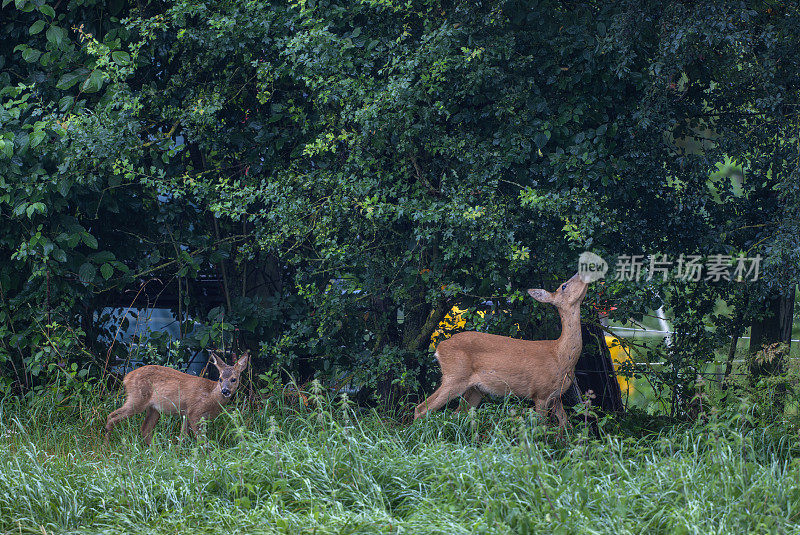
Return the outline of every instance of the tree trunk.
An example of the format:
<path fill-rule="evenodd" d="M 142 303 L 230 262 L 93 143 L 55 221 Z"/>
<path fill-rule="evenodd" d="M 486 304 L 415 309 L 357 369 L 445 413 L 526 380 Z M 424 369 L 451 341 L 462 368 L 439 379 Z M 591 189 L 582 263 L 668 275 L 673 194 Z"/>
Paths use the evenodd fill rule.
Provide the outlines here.
<path fill-rule="evenodd" d="M 787 355 L 791 345 L 793 313 L 795 298 L 795 287 L 793 286 L 782 294 L 772 296 L 764 305 L 769 314 L 764 318 L 754 322 L 751 329 L 750 352 L 751 356 L 756 354 L 765 347 L 777 343 L 787 343 Z M 750 372 L 754 378 L 764 375 L 779 373 L 785 366 L 784 360 L 768 362 L 759 362 L 760 359 L 751 359 Z"/>
<path fill-rule="evenodd" d="M 765 318 L 755 321 L 752 326 L 751 333 L 749 364 L 750 381 L 754 384 L 762 377 L 780 375 L 785 371 L 791 343 L 791 339 L 795 293 L 795 288 L 793 284 L 789 289 L 778 295 L 772 296 L 765 304 L 768 314 Z M 778 414 L 783 414 L 786 386 L 778 383 L 774 393 L 774 408 Z"/>
<path fill-rule="evenodd" d="M 741 333 L 738 329 L 732 336 L 729 348 L 729 351 L 723 378 L 722 391 L 726 390 L 729 386 L 731 373 L 732 373 L 733 363 L 736 353 L 738 343 Z"/>

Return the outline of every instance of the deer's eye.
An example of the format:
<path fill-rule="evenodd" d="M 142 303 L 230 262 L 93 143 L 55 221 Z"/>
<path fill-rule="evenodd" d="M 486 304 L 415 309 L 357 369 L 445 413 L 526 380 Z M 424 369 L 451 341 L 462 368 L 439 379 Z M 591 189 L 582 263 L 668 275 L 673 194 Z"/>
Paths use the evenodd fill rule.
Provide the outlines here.
<path fill-rule="evenodd" d="M 232 378 L 231 381 L 231 383 L 234 383 L 238 380 L 236 378 Z"/>
<path fill-rule="evenodd" d="M 565 284 L 562 285 L 562 290 L 565 290 L 567 286 L 566 282 Z"/>

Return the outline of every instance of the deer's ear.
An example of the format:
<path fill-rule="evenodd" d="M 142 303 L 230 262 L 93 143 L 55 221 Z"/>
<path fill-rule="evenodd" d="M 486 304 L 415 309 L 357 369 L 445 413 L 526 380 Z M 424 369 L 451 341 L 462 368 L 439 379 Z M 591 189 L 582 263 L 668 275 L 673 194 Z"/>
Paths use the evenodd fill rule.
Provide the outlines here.
<path fill-rule="evenodd" d="M 528 291 L 529 295 L 538 301 L 544 303 L 551 303 L 553 298 L 551 294 L 545 290 L 541 289 L 529 289 Z"/>
<path fill-rule="evenodd" d="M 210 352 L 209 355 L 209 362 L 219 369 L 225 365 L 224 361 L 222 359 L 218 354 L 214 352 Z"/>
<path fill-rule="evenodd" d="M 235 365 L 238 370 L 244 370 L 247 366 L 249 362 L 249 350 L 245 351 L 243 355 L 239 358 Z"/>

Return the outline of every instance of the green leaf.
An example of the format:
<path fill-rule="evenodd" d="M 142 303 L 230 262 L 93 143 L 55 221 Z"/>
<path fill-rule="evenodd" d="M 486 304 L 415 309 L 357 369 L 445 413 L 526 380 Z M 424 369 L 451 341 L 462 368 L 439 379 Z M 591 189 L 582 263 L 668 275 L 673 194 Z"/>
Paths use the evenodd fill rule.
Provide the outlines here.
<path fill-rule="evenodd" d="M 16 142 L 18 147 L 22 150 L 19 152 L 24 152 L 28 148 L 30 139 L 30 135 L 25 131 L 18 133 Z"/>
<path fill-rule="evenodd" d="M 32 48 L 27 48 L 22 52 L 23 59 L 27 62 L 32 63 L 37 61 L 41 55 L 41 53 L 39 50 Z"/>
<path fill-rule="evenodd" d="M 38 20 L 32 24 L 29 30 L 29 35 L 34 35 L 39 33 L 44 29 L 45 23 L 43 20 Z"/>
<path fill-rule="evenodd" d="M 39 130 L 35 130 L 31 133 L 30 138 L 30 146 L 35 147 L 39 145 L 45 137 L 46 133 L 40 129 Z"/>
<path fill-rule="evenodd" d="M 71 186 L 71 182 L 67 179 L 63 179 L 59 182 L 58 186 L 58 190 L 61 195 L 66 198 L 70 190 Z"/>
<path fill-rule="evenodd" d="M 25 210 L 26 214 L 30 219 L 35 212 L 41 213 L 45 213 L 46 209 L 45 205 L 41 202 L 37 202 L 27 206 Z"/>
<path fill-rule="evenodd" d="M 0 153 L 4 158 L 9 159 L 13 156 L 13 149 L 14 145 L 12 141 L 4 140 L 0 140 Z"/>
<path fill-rule="evenodd" d="M 67 95 L 69 96 L 62 97 L 59 101 L 59 110 L 63 112 L 67 111 L 73 105 L 74 101 L 74 97 Z"/>
<path fill-rule="evenodd" d="M 16 206 L 12 212 L 12 215 L 17 216 L 19 216 L 25 213 L 26 209 L 28 206 L 28 204 L 24 202 L 17 206 Z"/>
<path fill-rule="evenodd" d="M 105 263 L 100 267 L 100 271 L 104 279 L 107 280 L 113 275 L 113 267 L 107 263 Z"/>
<path fill-rule="evenodd" d="M 96 279 L 97 269 L 93 264 L 88 263 L 84 263 L 79 267 L 78 273 L 79 279 L 83 282 L 92 282 Z"/>
<path fill-rule="evenodd" d="M 54 59 L 54 53 L 51 51 L 50 51 L 43 53 L 40 59 L 40 63 L 41 65 L 46 67 L 50 65 L 53 61 Z"/>
<path fill-rule="evenodd" d="M 97 239 L 93 236 L 87 232 L 81 233 L 81 240 L 89 247 L 93 249 L 97 249 L 98 245 Z"/>
<path fill-rule="evenodd" d="M 65 90 L 70 88 L 80 81 L 86 75 L 78 71 L 73 71 L 73 72 L 62 75 L 55 87 L 59 88 L 57 89 Z"/>
<path fill-rule="evenodd" d="M 534 141 L 539 149 L 543 148 L 547 143 L 550 137 L 550 131 L 546 131 L 537 133 L 534 137 Z"/>
<path fill-rule="evenodd" d="M 114 62 L 121 66 L 129 65 L 130 61 L 130 56 L 127 52 L 119 51 L 113 51 L 112 54 L 112 58 Z"/>
<path fill-rule="evenodd" d="M 46 4 L 43 5 L 39 7 L 39 11 L 47 16 L 54 18 L 55 16 L 55 10 L 50 6 Z"/>
<path fill-rule="evenodd" d="M 89 257 L 90 260 L 95 263 L 107 263 L 111 262 L 115 260 L 115 256 L 113 252 L 106 250 L 100 251 L 90 254 Z"/>
<path fill-rule="evenodd" d="M 67 257 L 65 252 L 63 249 L 56 247 L 53 251 L 51 257 L 57 261 L 58 262 L 63 263 L 67 261 Z"/>
<path fill-rule="evenodd" d="M 96 69 L 91 72 L 89 77 L 84 81 L 81 87 L 81 90 L 87 93 L 91 93 L 99 91 L 102 87 L 104 80 L 104 73 L 101 71 Z"/>
<path fill-rule="evenodd" d="M 53 43 L 57 46 L 60 47 L 67 37 L 67 32 L 63 28 L 53 25 L 48 28 L 46 35 L 49 42 Z"/>
<path fill-rule="evenodd" d="M 67 242 L 68 247 L 73 248 L 74 248 L 80 243 L 82 234 L 77 232 L 73 232 L 73 233 L 68 235 Z"/>

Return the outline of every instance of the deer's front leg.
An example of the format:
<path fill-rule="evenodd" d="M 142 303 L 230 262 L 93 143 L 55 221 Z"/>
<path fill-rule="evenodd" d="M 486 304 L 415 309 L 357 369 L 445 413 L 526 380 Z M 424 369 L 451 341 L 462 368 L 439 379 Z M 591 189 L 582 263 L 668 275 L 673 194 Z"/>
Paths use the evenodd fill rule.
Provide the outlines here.
<path fill-rule="evenodd" d="M 183 424 L 188 424 L 188 426 L 191 430 L 195 438 L 199 442 L 203 438 L 204 438 L 200 430 L 199 425 L 200 420 L 207 415 L 200 413 L 193 413 L 189 412 L 191 413 L 187 413 L 186 418 Z"/>

